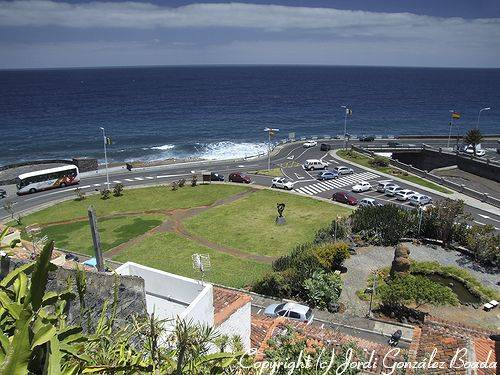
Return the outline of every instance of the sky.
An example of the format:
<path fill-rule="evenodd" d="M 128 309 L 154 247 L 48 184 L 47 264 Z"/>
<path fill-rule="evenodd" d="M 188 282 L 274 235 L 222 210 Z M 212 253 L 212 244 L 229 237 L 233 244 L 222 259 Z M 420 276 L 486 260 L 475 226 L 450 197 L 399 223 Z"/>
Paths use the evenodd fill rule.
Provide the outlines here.
<path fill-rule="evenodd" d="M 500 0 L 495 0 L 286 0 L 257 0 L 242 2 L 170 0 L 86 1 L 20 0 L 0 1 L 0 69 L 113 66 L 237 64 L 284 64 L 462 67 L 489 67 L 500 68 Z"/>

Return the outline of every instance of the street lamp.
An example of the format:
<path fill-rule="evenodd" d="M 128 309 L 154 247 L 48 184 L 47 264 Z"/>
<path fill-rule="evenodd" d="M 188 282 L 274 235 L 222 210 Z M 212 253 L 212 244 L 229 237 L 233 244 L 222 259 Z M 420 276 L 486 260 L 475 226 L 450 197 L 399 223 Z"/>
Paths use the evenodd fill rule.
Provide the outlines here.
<path fill-rule="evenodd" d="M 344 149 L 347 149 L 347 132 L 346 128 L 347 122 L 347 116 L 352 114 L 352 110 L 345 105 L 343 105 L 340 107 L 345 109 L 344 128 Z"/>
<path fill-rule="evenodd" d="M 105 129 L 102 127 L 100 127 L 101 132 L 102 130 L 103 138 L 104 152 L 105 160 L 106 178 L 106 182 L 107 188 L 109 191 L 110 186 L 109 179 L 108 167 L 107 152 L 107 146 L 108 140 L 105 133 Z"/>
<path fill-rule="evenodd" d="M 487 111 L 491 109 L 490 107 L 486 107 L 481 109 L 480 110 L 478 114 L 478 118 L 477 120 L 476 129 L 480 128 L 479 127 L 479 123 L 480 117 L 482 111 Z"/>
<path fill-rule="evenodd" d="M 270 170 L 270 160 L 271 142 L 271 137 L 275 135 L 276 132 L 279 132 L 279 129 L 273 128 L 269 128 L 267 127 L 263 130 L 268 133 L 268 170 Z"/>

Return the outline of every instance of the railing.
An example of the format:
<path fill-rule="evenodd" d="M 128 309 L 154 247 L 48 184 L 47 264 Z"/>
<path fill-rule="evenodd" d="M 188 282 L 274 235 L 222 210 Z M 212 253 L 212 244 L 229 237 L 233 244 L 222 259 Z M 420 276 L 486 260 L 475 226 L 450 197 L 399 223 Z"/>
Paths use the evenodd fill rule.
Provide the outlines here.
<path fill-rule="evenodd" d="M 486 193 L 477 191 L 469 188 L 462 184 L 458 184 L 445 178 L 434 175 L 427 171 L 422 170 L 412 166 L 393 159 L 389 159 L 389 163 L 393 166 L 436 183 L 450 188 L 458 192 L 477 199 L 485 203 L 487 203 L 500 208 L 500 199 L 493 197 Z M 352 145 L 351 148 L 355 151 L 373 157 L 374 152 L 359 146 Z"/>

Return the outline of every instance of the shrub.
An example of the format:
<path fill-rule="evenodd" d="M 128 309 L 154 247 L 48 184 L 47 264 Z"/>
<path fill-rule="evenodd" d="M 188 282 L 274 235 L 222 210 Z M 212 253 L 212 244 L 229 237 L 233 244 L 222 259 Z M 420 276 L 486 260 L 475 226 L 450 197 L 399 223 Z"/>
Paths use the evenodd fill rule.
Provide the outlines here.
<path fill-rule="evenodd" d="M 259 281 L 253 285 L 252 290 L 256 293 L 284 298 L 290 297 L 292 294 L 292 289 L 290 281 L 292 275 L 290 271 L 284 271 L 280 272 L 272 272 L 267 274 Z"/>
<path fill-rule="evenodd" d="M 193 187 L 197 186 L 197 177 L 198 176 L 194 175 L 193 174 L 191 182 L 191 186 Z"/>
<path fill-rule="evenodd" d="M 181 188 L 185 186 L 186 180 L 184 179 L 180 179 L 178 182 L 178 187 Z"/>
<path fill-rule="evenodd" d="M 82 191 L 79 187 L 77 188 L 76 188 L 74 192 L 75 192 L 76 198 L 77 201 L 81 201 L 85 199 L 86 197 L 86 195 L 84 191 Z"/>
<path fill-rule="evenodd" d="M 327 270 L 332 271 L 340 269 L 344 261 L 350 257 L 349 248 L 347 244 L 343 242 L 339 242 L 335 243 L 329 243 L 314 247 L 313 252 L 321 266 Z"/>
<path fill-rule="evenodd" d="M 373 167 L 388 167 L 390 163 L 389 162 L 389 158 L 378 155 L 369 161 L 369 164 Z"/>
<path fill-rule="evenodd" d="M 351 214 L 351 224 L 353 232 L 358 233 L 366 233 L 373 239 L 379 241 L 381 245 L 389 246 L 398 244 L 403 237 L 407 236 L 413 232 L 417 226 L 417 218 L 415 210 L 407 210 L 399 206 L 392 204 L 375 207 L 360 207 Z"/>
<path fill-rule="evenodd" d="M 101 197 L 101 199 L 106 200 L 110 198 L 111 192 L 109 189 L 106 188 L 100 191 Z"/>
<path fill-rule="evenodd" d="M 482 226 L 478 225 L 474 225 L 467 231 L 466 238 L 467 247 L 474 253 L 475 260 L 486 266 L 500 267 L 500 235 L 496 233 L 495 228 L 491 225 L 486 225 Z"/>
<path fill-rule="evenodd" d="M 315 237 L 313 241 L 315 243 L 319 243 L 341 241 L 347 239 L 351 231 L 349 219 L 348 217 L 343 217 L 339 219 L 333 220 L 329 226 L 320 229 L 316 232 Z"/>
<path fill-rule="evenodd" d="M 115 197 L 119 197 L 123 195 L 123 193 L 124 185 L 122 183 L 118 183 L 114 185 L 113 190 L 113 194 Z"/>
<path fill-rule="evenodd" d="M 387 281 L 387 283 L 380 285 L 378 291 L 378 295 L 384 305 L 391 307 L 395 309 L 401 305 L 415 304 L 417 308 L 425 304 L 430 304 L 435 306 L 446 305 L 458 305 L 459 301 L 454 292 L 449 288 L 433 281 L 424 276 L 418 275 L 407 275 L 403 276 L 397 276 Z"/>
<path fill-rule="evenodd" d="M 336 305 L 340 297 L 342 289 L 342 281 L 339 274 L 331 273 L 327 273 L 324 271 L 317 271 L 313 273 L 312 277 L 305 280 L 303 284 L 306 294 L 307 301 L 314 307 L 322 309 L 328 308 L 330 310 L 334 310 L 334 305 Z"/>
<path fill-rule="evenodd" d="M 173 181 L 171 184 L 171 187 L 172 191 L 176 191 L 178 188 L 178 183 L 177 181 Z"/>

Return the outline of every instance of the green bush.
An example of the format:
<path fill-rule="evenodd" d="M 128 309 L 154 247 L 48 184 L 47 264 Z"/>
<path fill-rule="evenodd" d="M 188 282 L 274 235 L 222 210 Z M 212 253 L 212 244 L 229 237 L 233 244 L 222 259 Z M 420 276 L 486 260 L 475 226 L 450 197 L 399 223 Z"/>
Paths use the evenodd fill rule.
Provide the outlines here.
<path fill-rule="evenodd" d="M 369 164 L 373 167 L 387 167 L 390 165 L 389 160 L 387 157 L 383 157 L 383 156 L 378 155 L 371 159 L 370 158 Z"/>
<path fill-rule="evenodd" d="M 339 242 L 335 243 L 329 243 L 317 246 L 313 248 L 313 252 L 316 257 L 318 261 L 326 270 L 331 271 L 338 270 L 342 265 L 344 261 L 350 257 L 349 248 L 347 244 L 343 242 Z"/>
<path fill-rule="evenodd" d="M 459 301 L 455 293 L 449 288 L 433 281 L 424 276 L 418 275 L 407 275 L 405 276 L 397 276 L 389 280 L 385 283 L 379 286 L 378 295 L 384 305 L 395 308 L 402 305 L 414 304 L 417 308 L 425 304 L 437 306 L 446 305 L 458 305 Z"/>
<path fill-rule="evenodd" d="M 306 291 L 306 300 L 314 307 L 322 309 L 328 308 L 330 311 L 338 301 L 342 290 L 342 281 L 339 274 L 331 273 L 327 273 L 324 271 L 317 271 L 313 273 L 312 277 L 305 280 L 303 284 L 304 288 Z"/>
<path fill-rule="evenodd" d="M 486 266 L 500 267 L 500 235 L 496 233 L 495 228 L 491 225 L 486 225 L 482 226 L 478 225 L 473 225 L 466 233 L 466 242 L 467 246 L 474 254 L 475 260 Z"/>
<path fill-rule="evenodd" d="M 378 244 L 389 246 L 393 246 L 399 243 L 402 238 L 413 234 L 417 226 L 417 216 L 415 210 L 408 210 L 393 204 L 386 204 L 386 205 L 375 207 L 360 207 L 351 214 L 351 225 L 354 233 L 365 233 L 365 236 L 370 238 Z"/>
<path fill-rule="evenodd" d="M 319 229 L 316 233 L 313 242 L 317 244 L 319 243 L 341 241 L 347 239 L 347 238 L 351 232 L 349 217 L 341 217 L 343 218 L 333 220 L 329 226 L 324 228 Z"/>

